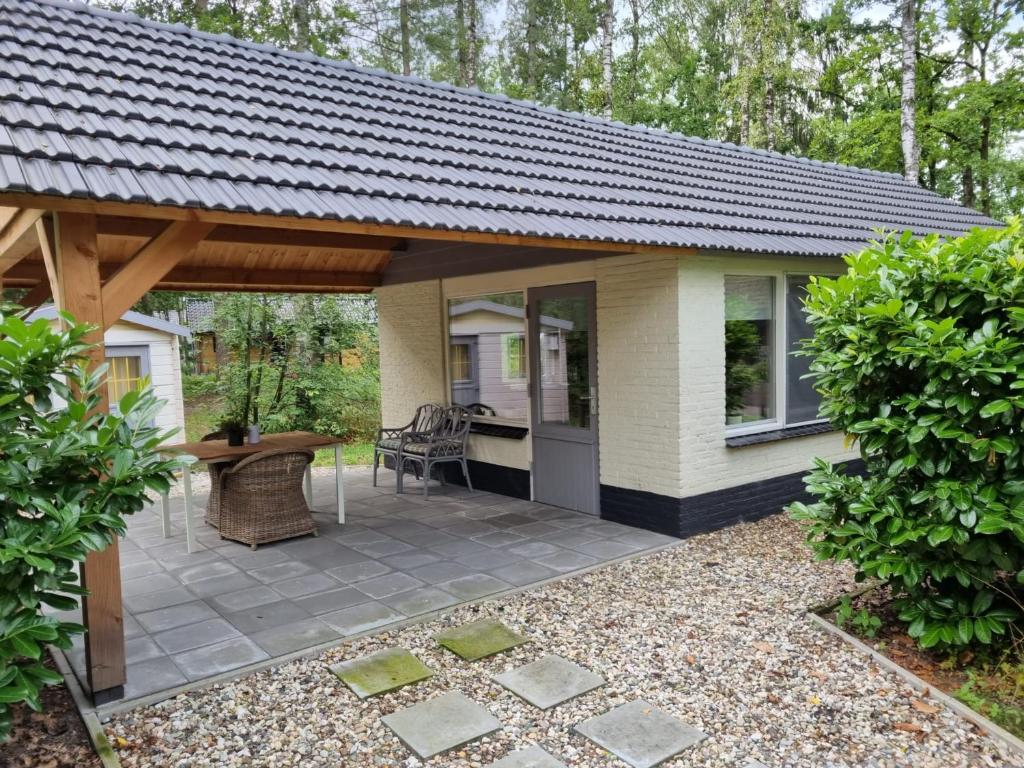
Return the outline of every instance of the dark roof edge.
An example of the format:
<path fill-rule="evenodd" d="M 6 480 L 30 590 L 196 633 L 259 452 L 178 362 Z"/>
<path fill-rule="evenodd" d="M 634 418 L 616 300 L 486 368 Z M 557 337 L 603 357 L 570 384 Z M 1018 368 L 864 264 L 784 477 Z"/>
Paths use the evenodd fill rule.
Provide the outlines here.
<path fill-rule="evenodd" d="M 702 138 L 637 124 L 629 124 L 572 111 L 562 110 L 526 100 L 515 99 L 499 93 L 493 93 L 413 76 L 406 76 L 371 67 L 357 65 L 347 60 L 331 59 L 304 52 L 291 51 L 268 44 L 242 40 L 226 34 L 214 34 L 195 29 L 182 24 L 171 24 L 145 19 L 135 14 L 99 8 L 79 0 L 34 0 L 37 4 L 88 13 L 92 15 L 144 26 L 149 28 L 183 34 L 197 38 L 336 68 L 367 73 L 375 76 L 415 85 L 513 104 L 529 109 L 568 117 L 601 126 L 611 126 L 641 134 L 647 134 L 792 161 L 809 166 L 837 169 L 899 180 L 904 180 L 901 174 L 825 161 Z"/>

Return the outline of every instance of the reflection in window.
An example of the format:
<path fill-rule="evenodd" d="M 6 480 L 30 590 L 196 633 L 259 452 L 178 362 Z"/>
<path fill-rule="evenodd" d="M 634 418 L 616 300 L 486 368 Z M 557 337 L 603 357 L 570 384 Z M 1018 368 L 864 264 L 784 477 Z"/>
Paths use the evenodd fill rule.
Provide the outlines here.
<path fill-rule="evenodd" d="M 785 420 L 787 425 L 800 424 L 819 420 L 818 411 L 820 405 L 821 397 L 814 388 L 812 380 L 804 377 L 810 370 L 811 358 L 793 354 L 802 349 L 801 341 L 813 337 L 814 332 L 804 311 L 803 302 L 807 294 L 806 286 L 811 281 L 807 275 L 787 275 L 786 280 L 786 332 L 787 336 L 786 393 Z"/>
<path fill-rule="evenodd" d="M 469 343 L 453 343 L 450 347 L 451 378 L 453 382 L 463 382 L 472 380 L 472 369 L 470 351 L 471 347 Z"/>
<path fill-rule="evenodd" d="M 591 418 L 591 395 L 589 341 L 589 316 L 588 299 L 573 297 L 538 301 L 539 323 L 539 351 L 541 395 L 539 406 L 541 421 L 589 429 Z"/>
<path fill-rule="evenodd" d="M 726 421 L 730 426 L 767 421 L 775 418 L 774 408 L 772 350 L 775 334 L 774 321 L 774 278 L 759 276 L 727 276 L 725 282 Z"/>
<path fill-rule="evenodd" d="M 503 356 L 503 378 L 507 380 L 526 378 L 525 336 L 521 334 L 503 334 L 502 338 Z"/>
<path fill-rule="evenodd" d="M 451 383 L 451 402 L 466 406 L 479 406 L 474 410 L 507 419 L 526 421 L 528 406 L 524 302 L 522 293 L 502 293 L 448 301 L 449 339 L 449 372 Z"/>

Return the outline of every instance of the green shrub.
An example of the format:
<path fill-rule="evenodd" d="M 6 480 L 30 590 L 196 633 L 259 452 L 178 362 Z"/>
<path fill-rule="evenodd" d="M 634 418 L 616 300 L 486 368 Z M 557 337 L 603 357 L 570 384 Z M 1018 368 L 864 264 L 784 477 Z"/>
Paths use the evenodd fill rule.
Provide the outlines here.
<path fill-rule="evenodd" d="M 851 476 L 819 459 L 805 483 L 818 502 L 792 506 L 795 518 L 809 522 L 809 541 L 819 558 L 852 561 L 859 577 L 889 581 L 900 618 L 923 647 L 992 643 L 1021 617 L 1017 588 L 1024 580 L 1024 473 L 1022 466 L 1022 414 L 1024 410 L 1024 240 L 1018 220 L 1004 230 L 975 231 L 959 239 L 892 237 L 848 259 L 848 273 L 836 279 L 820 279 L 811 284 L 805 307 L 815 333 L 803 352 L 813 357 L 810 374 L 823 398 L 821 414 L 858 442 L 867 469 L 863 477 Z"/>
<path fill-rule="evenodd" d="M 223 394 L 224 386 L 215 373 L 205 374 L 186 374 L 182 376 L 182 394 L 185 400 L 193 400 L 199 398 Z"/>
<path fill-rule="evenodd" d="M 82 626 L 40 614 L 43 604 L 59 610 L 74 609 L 84 591 L 78 584 L 76 567 L 90 551 L 104 550 L 114 535 L 125 532 L 124 516 L 138 511 L 147 500 L 146 490 L 165 491 L 179 462 L 163 459 L 154 450 L 167 435 L 150 426 L 160 406 L 149 388 L 127 394 L 120 402 L 120 415 L 89 413 L 98 405 L 105 382 L 105 367 L 87 374 L 82 357 L 89 347 L 83 342 L 88 326 L 71 324 L 68 331 L 53 330 L 45 319 L 26 324 L 18 307 L 0 303 L 0 523 L 0 739 L 10 732 L 9 706 L 18 701 L 38 710 L 40 688 L 62 679 L 42 664 L 45 643 L 67 649 Z"/>

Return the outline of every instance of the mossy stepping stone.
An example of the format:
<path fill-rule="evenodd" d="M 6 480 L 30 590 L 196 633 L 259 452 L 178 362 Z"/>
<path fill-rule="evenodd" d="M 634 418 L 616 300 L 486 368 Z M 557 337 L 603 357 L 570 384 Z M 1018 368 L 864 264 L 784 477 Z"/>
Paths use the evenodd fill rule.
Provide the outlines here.
<path fill-rule="evenodd" d="M 529 638 L 520 635 L 495 619 L 486 618 L 478 620 L 446 631 L 436 636 L 434 640 L 466 661 L 473 661 L 496 654 L 529 642 Z"/>
<path fill-rule="evenodd" d="M 409 651 L 403 648 L 391 648 L 353 660 L 340 663 L 331 667 L 331 672 L 344 682 L 361 700 L 398 689 L 407 685 L 421 681 L 433 676 L 434 672 Z"/>

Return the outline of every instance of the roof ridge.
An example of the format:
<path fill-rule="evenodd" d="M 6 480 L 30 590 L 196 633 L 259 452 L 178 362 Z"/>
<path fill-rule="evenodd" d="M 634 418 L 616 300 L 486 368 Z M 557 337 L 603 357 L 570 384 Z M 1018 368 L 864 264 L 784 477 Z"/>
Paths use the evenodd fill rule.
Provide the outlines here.
<path fill-rule="evenodd" d="M 527 100 L 513 98 L 501 93 L 494 93 L 414 76 L 408 76 L 358 64 L 345 59 L 335 59 L 304 52 L 292 51 L 269 44 L 244 40 L 230 35 L 205 32 L 183 24 L 171 24 L 144 18 L 133 13 L 111 10 L 90 5 L 86 0 L 29 0 L 33 3 L 141 25 L 148 28 L 166 31 L 288 58 L 366 74 L 399 82 L 511 104 L 535 111 L 570 118 L 599 126 L 613 127 L 630 132 L 653 135 L 685 143 L 694 143 L 789 161 L 814 167 L 829 168 L 904 181 L 901 174 L 810 158 L 689 135 L 641 124 L 632 124 L 554 107 Z"/>

